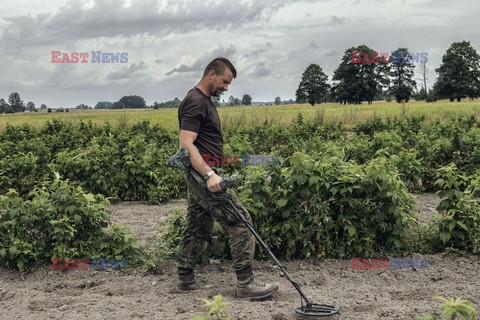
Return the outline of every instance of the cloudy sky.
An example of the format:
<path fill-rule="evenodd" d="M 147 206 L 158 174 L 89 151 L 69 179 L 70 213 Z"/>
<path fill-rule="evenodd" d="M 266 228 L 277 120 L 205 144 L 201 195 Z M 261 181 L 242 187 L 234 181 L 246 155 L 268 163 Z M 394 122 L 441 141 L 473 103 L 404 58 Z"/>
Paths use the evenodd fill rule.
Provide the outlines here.
<path fill-rule="evenodd" d="M 227 100 L 230 95 L 241 98 L 244 93 L 250 94 L 254 101 L 272 101 L 277 95 L 286 100 L 294 97 L 302 73 L 310 63 L 318 63 L 330 79 L 347 48 L 364 44 L 379 52 L 391 52 L 400 47 L 406 47 L 411 52 L 427 52 L 431 68 L 429 86 L 433 84 L 435 72 L 445 51 L 453 42 L 467 40 L 480 52 L 480 2 L 475 0 L 317 0 L 292 1 L 288 0 L 237 1 L 227 0 L 200 1 L 146 0 L 64 0 L 2 0 L 0 4 L 0 98 L 7 99 L 10 93 L 17 91 L 25 102 L 32 101 L 38 106 L 43 103 L 51 107 L 74 107 L 81 103 L 93 106 L 99 101 L 116 101 L 124 95 L 141 95 L 149 104 L 184 97 L 186 91 L 197 83 L 206 64 L 217 56 L 227 56 L 235 65 L 239 75 L 223 98 Z M 89 53 L 88 63 L 52 63 L 52 51 Z M 128 53 L 128 63 L 91 63 L 91 50 L 106 53 Z"/>

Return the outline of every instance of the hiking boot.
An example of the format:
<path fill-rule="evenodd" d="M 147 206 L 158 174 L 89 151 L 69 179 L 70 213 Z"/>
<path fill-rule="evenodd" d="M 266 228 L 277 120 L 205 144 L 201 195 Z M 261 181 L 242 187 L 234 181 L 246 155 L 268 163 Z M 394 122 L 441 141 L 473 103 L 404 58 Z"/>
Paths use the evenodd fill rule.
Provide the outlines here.
<path fill-rule="evenodd" d="M 237 288 L 236 290 L 237 298 L 242 299 L 261 299 L 266 298 L 270 296 L 279 289 L 277 284 L 263 283 L 259 281 L 254 281 L 254 278 L 250 268 L 246 268 L 248 269 L 243 272 L 237 273 Z"/>
<path fill-rule="evenodd" d="M 178 287 L 181 290 L 187 291 L 188 290 L 194 290 L 196 289 L 195 282 L 196 284 L 194 273 L 192 269 L 178 268 L 178 274 L 179 278 Z"/>

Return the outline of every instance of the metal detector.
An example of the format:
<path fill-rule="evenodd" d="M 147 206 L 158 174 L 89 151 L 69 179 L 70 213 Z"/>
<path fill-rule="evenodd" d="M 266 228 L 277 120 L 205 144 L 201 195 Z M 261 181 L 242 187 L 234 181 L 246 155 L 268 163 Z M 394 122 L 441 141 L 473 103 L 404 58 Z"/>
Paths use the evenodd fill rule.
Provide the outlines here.
<path fill-rule="evenodd" d="M 271 259 L 274 263 L 281 271 L 281 276 L 286 278 L 291 283 L 301 296 L 301 305 L 295 309 L 296 313 L 303 316 L 328 316 L 336 314 L 339 312 L 338 308 L 332 305 L 312 303 L 301 289 L 299 284 L 292 279 L 285 268 L 271 251 L 254 229 L 252 225 L 248 222 L 243 214 L 230 199 L 219 197 L 209 190 L 205 182 L 195 169 L 191 166 L 190 159 L 188 152 L 185 148 L 181 148 L 179 152 L 168 159 L 166 163 L 171 166 L 182 169 L 191 174 L 196 181 L 204 188 L 213 199 L 224 203 L 228 203 L 255 237 L 258 242 L 265 252 Z M 234 185 L 238 179 L 238 175 L 234 175 L 228 178 L 224 179 L 219 183 L 223 191 L 224 190 Z"/>

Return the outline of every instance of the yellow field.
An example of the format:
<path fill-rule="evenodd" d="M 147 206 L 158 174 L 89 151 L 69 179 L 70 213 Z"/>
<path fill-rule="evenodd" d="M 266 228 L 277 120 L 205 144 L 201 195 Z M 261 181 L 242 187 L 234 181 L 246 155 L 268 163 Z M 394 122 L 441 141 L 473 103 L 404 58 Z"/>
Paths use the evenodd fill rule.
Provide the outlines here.
<path fill-rule="evenodd" d="M 429 119 L 445 119 L 471 115 L 480 116 L 480 100 L 473 101 L 467 100 L 459 103 L 446 101 L 431 103 L 413 101 L 404 105 L 385 101 L 374 102 L 372 105 L 364 104 L 358 106 L 352 105 L 342 105 L 334 103 L 318 104 L 312 107 L 308 104 L 300 104 L 273 106 L 248 106 L 222 107 L 218 108 L 224 128 L 233 125 L 250 125 L 263 123 L 266 119 L 273 124 L 288 125 L 297 119 L 297 114 L 301 113 L 305 121 L 316 118 L 323 118 L 324 122 L 335 123 L 341 122 L 348 126 L 362 121 L 375 115 L 383 118 L 395 116 L 399 117 L 415 115 L 424 115 Z M 55 118 L 73 124 L 82 121 L 86 122 L 91 121 L 98 126 L 107 122 L 114 126 L 122 124 L 130 125 L 143 120 L 148 120 L 153 124 L 157 124 L 173 130 L 178 130 L 177 109 L 130 109 L 126 110 L 70 110 L 70 112 L 56 113 L 39 112 L 35 113 L 27 112 L 20 114 L 0 114 L 0 131 L 4 130 L 7 124 L 17 126 L 26 123 L 36 128 L 43 127 L 48 120 Z"/>

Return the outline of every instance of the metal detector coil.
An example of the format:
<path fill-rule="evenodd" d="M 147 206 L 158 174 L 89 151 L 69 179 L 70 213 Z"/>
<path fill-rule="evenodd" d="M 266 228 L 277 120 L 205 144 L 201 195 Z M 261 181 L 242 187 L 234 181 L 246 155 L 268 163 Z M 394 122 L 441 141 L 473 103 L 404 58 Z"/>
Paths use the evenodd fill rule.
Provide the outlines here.
<path fill-rule="evenodd" d="M 301 306 L 296 308 L 295 311 L 298 314 L 304 316 L 311 317 L 330 316 L 338 313 L 340 311 L 336 307 L 332 305 L 322 304 L 311 303 L 309 304 L 304 304 L 302 298 L 302 301 Z"/>

